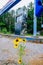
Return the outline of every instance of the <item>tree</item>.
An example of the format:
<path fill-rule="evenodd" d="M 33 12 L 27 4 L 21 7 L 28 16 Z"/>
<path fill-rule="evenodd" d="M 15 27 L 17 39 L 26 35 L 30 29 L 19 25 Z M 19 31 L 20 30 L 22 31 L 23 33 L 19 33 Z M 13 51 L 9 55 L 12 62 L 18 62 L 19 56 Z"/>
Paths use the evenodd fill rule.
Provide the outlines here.
<path fill-rule="evenodd" d="M 9 32 L 14 32 L 14 25 L 15 19 L 15 15 L 14 11 L 10 11 L 12 12 L 7 12 L 0 16 L 0 26 L 1 32 L 3 28 L 6 28 L 8 32 L 11 31 Z"/>
<path fill-rule="evenodd" d="M 29 33 L 33 33 L 33 12 L 34 8 L 33 7 L 33 3 L 31 2 L 28 7 L 28 10 L 27 15 L 28 13 L 27 22 L 27 32 Z"/>

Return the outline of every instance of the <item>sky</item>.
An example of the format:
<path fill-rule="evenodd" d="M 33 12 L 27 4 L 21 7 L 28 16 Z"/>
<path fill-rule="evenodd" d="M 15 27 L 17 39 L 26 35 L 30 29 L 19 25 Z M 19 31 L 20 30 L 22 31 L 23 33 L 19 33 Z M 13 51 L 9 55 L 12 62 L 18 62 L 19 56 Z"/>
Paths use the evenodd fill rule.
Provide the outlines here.
<path fill-rule="evenodd" d="M 30 2 L 34 2 L 34 0 L 21 0 L 19 3 L 12 8 L 13 9 L 15 10 L 25 5 L 26 7 Z M 6 3 L 10 0 L 0 0 L 0 10 Z"/>

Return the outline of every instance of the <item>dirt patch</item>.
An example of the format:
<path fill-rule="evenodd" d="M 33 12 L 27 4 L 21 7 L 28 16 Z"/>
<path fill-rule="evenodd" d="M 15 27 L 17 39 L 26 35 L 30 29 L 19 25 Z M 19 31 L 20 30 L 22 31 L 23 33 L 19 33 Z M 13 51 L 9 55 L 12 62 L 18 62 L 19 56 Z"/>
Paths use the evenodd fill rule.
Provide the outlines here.
<path fill-rule="evenodd" d="M 43 65 L 43 54 L 41 55 L 39 55 L 29 61 L 28 65 Z"/>
<path fill-rule="evenodd" d="M 7 38 L 3 38 L 5 37 L 1 38 L 0 39 L 0 65 L 18 65 L 17 62 L 19 58 L 18 55 L 18 50 L 16 49 L 14 49 L 13 44 L 13 39 Z M 26 45 L 25 55 L 23 57 L 23 62 L 27 64 L 24 65 L 43 65 L 43 44 L 38 44 L 30 42 L 26 42 L 25 46 Z M 40 56 L 40 54 L 41 54 L 41 55 Z M 37 56 L 36 57 L 36 55 L 37 55 Z"/>

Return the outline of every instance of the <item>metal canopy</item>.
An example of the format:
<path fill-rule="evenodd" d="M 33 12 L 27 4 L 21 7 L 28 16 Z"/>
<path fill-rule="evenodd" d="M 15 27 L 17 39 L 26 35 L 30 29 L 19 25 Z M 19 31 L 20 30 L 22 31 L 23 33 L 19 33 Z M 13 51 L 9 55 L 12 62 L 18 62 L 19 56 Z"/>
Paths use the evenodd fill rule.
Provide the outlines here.
<path fill-rule="evenodd" d="M 14 6 L 22 0 L 10 0 L 0 11 L 0 15 L 6 12 Z"/>

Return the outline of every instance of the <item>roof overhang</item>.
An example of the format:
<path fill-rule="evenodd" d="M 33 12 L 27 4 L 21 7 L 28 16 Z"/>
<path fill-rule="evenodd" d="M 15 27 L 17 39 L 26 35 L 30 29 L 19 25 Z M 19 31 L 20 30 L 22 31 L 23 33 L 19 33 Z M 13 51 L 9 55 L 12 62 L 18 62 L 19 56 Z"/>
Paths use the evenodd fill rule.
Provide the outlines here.
<path fill-rule="evenodd" d="M 0 15 L 6 12 L 14 6 L 22 0 L 10 0 L 0 11 Z"/>

